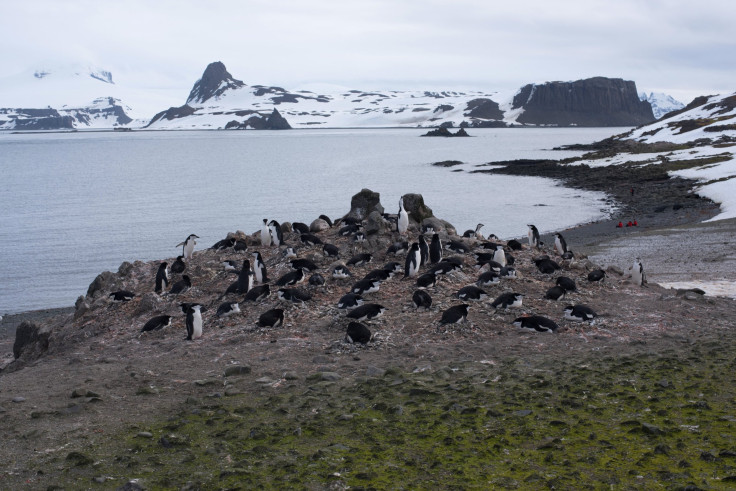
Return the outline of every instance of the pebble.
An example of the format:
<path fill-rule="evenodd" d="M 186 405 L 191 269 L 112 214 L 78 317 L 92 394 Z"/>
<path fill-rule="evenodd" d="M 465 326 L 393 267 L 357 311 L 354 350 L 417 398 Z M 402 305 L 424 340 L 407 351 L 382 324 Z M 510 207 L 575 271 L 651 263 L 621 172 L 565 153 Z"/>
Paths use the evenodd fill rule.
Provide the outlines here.
<path fill-rule="evenodd" d="M 241 375 L 250 374 L 251 372 L 251 367 L 247 366 L 241 366 L 231 366 L 225 369 L 224 375 L 225 377 Z"/>
<path fill-rule="evenodd" d="M 366 375 L 370 377 L 382 377 L 386 372 L 385 370 L 371 365 L 366 368 Z"/>
<path fill-rule="evenodd" d="M 16 403 L 20 403 L 25 401 L 26 400 L 24 397 L 18 396 L 19 397 L 14 397 L 12 400 L 12 402 Z"/>
<path fill-rule="evenodd" d="M 138 437 L 145 438 L 152 438 L 152 436 L 153 436 L 151 432 L 143 431 L 137 434 Z"/>
<path fill-rule="evenodd" d="M 321 372 L 320 376 L 322 380 L 327 381 L 336 381 L 340 379 L 341 377 L 340 375 L 334 372 Z"/>

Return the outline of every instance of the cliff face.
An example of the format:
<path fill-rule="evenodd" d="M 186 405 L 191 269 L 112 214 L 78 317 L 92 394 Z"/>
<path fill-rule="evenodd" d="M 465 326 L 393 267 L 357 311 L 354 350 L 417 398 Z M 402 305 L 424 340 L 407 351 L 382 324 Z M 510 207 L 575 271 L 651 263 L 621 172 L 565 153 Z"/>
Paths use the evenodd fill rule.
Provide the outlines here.
<path fill-rule="evenodd" d="M 569 126 L 638 126 L 655 120 L 650 104 L 639 99 L 635 82 L 601 77 L 569 82 L 550 82 L 543 84 L 529 84 L 523 87 L 514 98 L 512 105 L 514 109 L 523 108 L 523 112 L 516 121 L 523 124 Z"/>

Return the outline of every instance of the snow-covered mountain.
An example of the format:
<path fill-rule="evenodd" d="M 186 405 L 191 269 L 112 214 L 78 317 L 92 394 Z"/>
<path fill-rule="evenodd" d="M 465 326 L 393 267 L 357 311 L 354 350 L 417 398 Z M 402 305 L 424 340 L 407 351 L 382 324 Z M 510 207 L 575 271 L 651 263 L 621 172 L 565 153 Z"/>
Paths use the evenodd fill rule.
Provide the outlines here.
<path fill-rule="evenodd" d="M 103 97 L 95 100 L 91 103 L 82 107 L 70 108 L 65 106 L 59 109 L 48 108 L 44 109 L 22 108 L 13 109 L 7 108 L 0 108 L 0 130 L 48 130 L 85 128 L 90 129 L 105 129 L 121 127 L 125 127 L 134 121 L 125 113 L 131 109 L 121 105 L 121 101 L 112 97 Z"/>
<path fill-rule="evenodd" d="M 184 129 L 205 128 L 214 129 L 270 127 L 264 121 L 276 111 L 294 128 L 395 127 L 503 127 L 517 124 L 555 126 L 634 126 L 654 120 L 649 103 L 639 101 L 634 82 L 600 77 L 572 82 L 550 82 L 540 85 L 528 84 L 513 97 L 495 92 L 471 91 L 374 91 L 347 89 L 335 92 L 316 92 L 308 90 L 290 91 L 281 87 L 254 85 L 250 86 L 232 76 L 221 62 L 214 62 L 207 67 L 201 79 L 196 82 L 184 106 L 174 107 L 156 114 L 147 127 L 153 129 Z M 517 96 L 523 92 L 523 101 Z"/>
<path fill-rule="evenodd" d="M 658 119 L 670 112 L 681 109 L 686 105 L 675 99 L 671 96 L 663 93 L 659 93 L 651 92 L 648 94 L 642 91 L 639 95 L 640 100 L 649 102 L 652 108 L 653 113 L 656 119 Z"/>
<path fill-rule="evenodd" d="M 690 143 L 698 141 L 702 144 L 736 144 L 736 93 L 728 95 L 702 96 L 695 99 L 685 107 L 667 114 L 661 119 L 653 123 L 643 126 L 621 136 L 622 139 L 634 139 L 640 142 L 653 143 L 657 142 Z"/>

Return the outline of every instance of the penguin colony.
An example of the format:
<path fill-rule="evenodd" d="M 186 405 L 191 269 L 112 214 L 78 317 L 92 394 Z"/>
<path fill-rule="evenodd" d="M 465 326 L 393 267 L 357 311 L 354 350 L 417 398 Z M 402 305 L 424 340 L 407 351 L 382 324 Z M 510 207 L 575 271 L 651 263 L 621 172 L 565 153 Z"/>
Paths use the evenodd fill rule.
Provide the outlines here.
<path fill-rule="evenodd" d="M 298 320 L 306 310 L 318 308 L 329 316 L 348 342 L 366 344 L 391 323 L 392 310 L 411 313 L 417 321 L 444 331 L 456 324 L 493 328 L 505 325 L 536 333 L 555 333 L 559 323 L 596 322 L 599 316 L 591 307 L 578 302 L 581 291 L 605 288 L 605 271 L 579 272 L 580 268 L 570 268 L 576 258 L 560 233 L 554 234 L 554 245 L 546 249 L 535 226 L 530 224 L 526 245 L 514 239 L 504 242 L 491 234 L 488 241 L 480 234 L 482 224 L 460 236 L 430 229 L 423 232 L 416 222 L 411 223 L 402 198 L 397 215 L 384 215 L 388 232 L 372 237 L 366 235 L 360 220 L 346 218 L 333 222 L 323 215 L 319 219 L 324 225 L 316 230 L 299 222 L 281 227 L 279 221 L 263 219 L 260 231 L 251 236 L 231 237 L 216 242 L 207 253 L 193 250 L 199 237 L 193 233 L 177 246 L 183 251 L 174 261 L 157 263 L 148 288 L 127 289 L 109 293 L 109 299 L 116 304 L 130 302 L 148 292 L 156 292 L 162 300 L 162 307 L 141 321 L 140 333 L 185 327 L 188 342 L 207 338 L 207 328 L 273 329 Z M 519 293 L 515 287 L 526 276 L 546 285 L 536 293 Z M 647 282 L 639 259 L 632 266 L 632 282 L 641 287 Z M 377 243 L 390 245 L 379 250 L 375 238 L 381 238 Z M 211 292 L 219 289 L 220 295 L 213 299 Z M 185 315 L 172 315 L 177 310 Z M 525 272 L 517 275 L 517 267 Z"/>

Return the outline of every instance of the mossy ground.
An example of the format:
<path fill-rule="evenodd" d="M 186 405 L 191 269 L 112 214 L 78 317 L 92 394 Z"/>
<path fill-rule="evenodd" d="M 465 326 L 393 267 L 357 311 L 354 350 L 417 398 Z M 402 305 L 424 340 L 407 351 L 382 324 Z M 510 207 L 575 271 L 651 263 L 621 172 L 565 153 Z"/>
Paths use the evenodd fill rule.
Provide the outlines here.
<path fill-rule="evenodd" d="M 110 437 L 105 447 L 79 449 L 82 455 L 94 456 L 95 462 L 59 458 L 56 484 L 75 490 L 97 476 L 107 476 L 105 483 L 92 486 L 115 488 L 135 477 L 147 489 L 238 489 L 269 488 L 482 489 L 677 489 L 692 486 L 703 489 L 733 489 L 736 485 L 736 384 L 733 376 L 736 360 L 733 350 L 715 342 L 691 346 L 688 350 L 631 357 L 592 357 L 586 360 L 535 361 L 513 358 L 493 364 L 468 362 L 416 373 L 393 368 L 381 376 L 329 381 L 318 375 L 262 389 L 258 393 L 190 398 L 178 413 Z"/>

